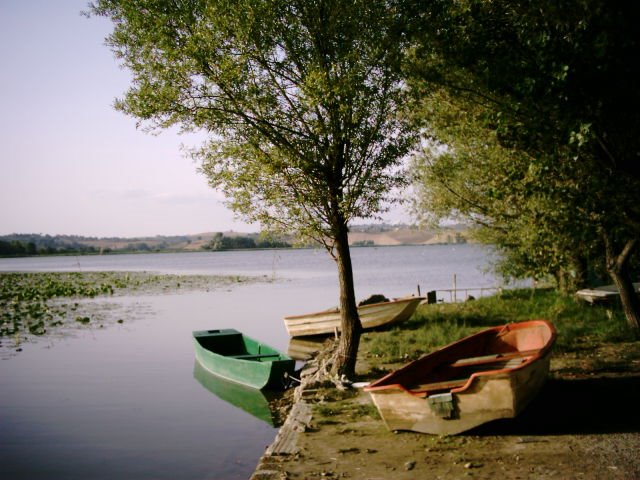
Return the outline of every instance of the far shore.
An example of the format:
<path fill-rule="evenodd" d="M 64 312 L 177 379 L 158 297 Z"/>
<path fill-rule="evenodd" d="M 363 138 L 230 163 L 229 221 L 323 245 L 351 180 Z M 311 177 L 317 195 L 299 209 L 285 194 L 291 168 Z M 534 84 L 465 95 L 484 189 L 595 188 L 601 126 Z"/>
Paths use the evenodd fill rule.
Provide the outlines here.
<path fill-rule="evenodd" d="M 161 253 L 248 250 L 282 248 L 319 248 L 315 245 L 302 244 L 293 237 L 285 235 L 277 239 L 272 240 L 257 233 L 231 232 L 210 232 L 186 235 L 142 237 L 115 237 L 103 238 L 68 235 L 16 234 L 0 236 L 0 258 L 49 255 L 93 255 L 123 253 Z M 371 247 L 450 244 L 466 243 L 471 241 L 467 229 L 462 226 L 452 226 L 440 229 L 421 229 L 405 225 L 361 225 L 352 227 L 349 236 L 349 242 L 352 247 Z"/>

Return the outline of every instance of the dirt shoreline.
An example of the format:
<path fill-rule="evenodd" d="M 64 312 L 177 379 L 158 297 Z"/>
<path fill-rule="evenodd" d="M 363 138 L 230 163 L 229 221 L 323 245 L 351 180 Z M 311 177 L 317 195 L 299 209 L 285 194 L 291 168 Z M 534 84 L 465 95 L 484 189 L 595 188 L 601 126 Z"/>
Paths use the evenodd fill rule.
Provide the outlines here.
<path fill-rule="evenodd" d="M 640 479 L 640 410 L 640 341 L 618 344 L 605 344 L 586 352 L 554 354 L 550 378 L 540 394 L 517 419 L 497 421 L 457 436 L 435 436 L 406 432 L 393 433 L 387 430 L 372 404 L 368 394 L 359 390 L 340 392 L 334 389 L 323 389 L 297 393 L 310 408 L 310 418 L 285 424 L 278 435 L 292 429 L 295 437 L 287 452 L 267 451 L 258 464 L 251 480 L 334 478 L 370 479 L 459 478 L 492 479 Z M 363 364 L 361 374 L 367 375 L 367 366 Z"/>

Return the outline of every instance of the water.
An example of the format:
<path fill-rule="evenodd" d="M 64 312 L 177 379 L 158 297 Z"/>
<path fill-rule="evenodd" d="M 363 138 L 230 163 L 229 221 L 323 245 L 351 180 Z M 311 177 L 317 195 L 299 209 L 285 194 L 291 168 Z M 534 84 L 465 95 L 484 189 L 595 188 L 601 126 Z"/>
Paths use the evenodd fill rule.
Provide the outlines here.
<path fill-rule="evenodd" d="M 307 250 L 260 251 L 0 259 L 0 271 L 63 271 L 120 270 L 191 274 L 242 274 L 262 277 L 264 281 L 202 292 L 124 297 L 90 300 L 107 306 L 126 322 L 106 328 L 87 327 L 72 337 L 53 337 L 23 346 L 23 351 L 0 361 L 0 477 L 16 479 L 115 479 L 224 479 L 247 478 L 276 432 L 275 427 L 237 400 L 259 404 L 261 400 L 202 376 L 195 367 L 191 335 L 192 330 L 233 327 L 286 352 L 289 341 L 281 317 L 337 305 L 338 289 L 335 265 L 323 251 Z M 496 279 L 483 272 L 488 262 L 488 251 L 476 245 L 388 247 L 352 249 L 357 298 L 380 292 L 389 297 L 414 293 L 419 283 L 423 292 L 451 287 L 453 273 L 457 274 L 458 287 L 496 286 Z"/>

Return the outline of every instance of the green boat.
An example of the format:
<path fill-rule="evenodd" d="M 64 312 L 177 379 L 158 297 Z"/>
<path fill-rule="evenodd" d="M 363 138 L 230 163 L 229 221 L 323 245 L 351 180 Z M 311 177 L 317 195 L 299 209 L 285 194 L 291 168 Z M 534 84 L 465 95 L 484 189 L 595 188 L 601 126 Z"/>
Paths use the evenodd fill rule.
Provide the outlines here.
<path fill-rule="evenodd" d="M 215 330 L 193 331 L 196 358 L 203 367 L 210 372 L 223 378 L 258 389 L 283 389 L 288 382 L 288 377 L 294 372 L 295 362 L 292 358 L 233 329 L 221 329 Z"/>

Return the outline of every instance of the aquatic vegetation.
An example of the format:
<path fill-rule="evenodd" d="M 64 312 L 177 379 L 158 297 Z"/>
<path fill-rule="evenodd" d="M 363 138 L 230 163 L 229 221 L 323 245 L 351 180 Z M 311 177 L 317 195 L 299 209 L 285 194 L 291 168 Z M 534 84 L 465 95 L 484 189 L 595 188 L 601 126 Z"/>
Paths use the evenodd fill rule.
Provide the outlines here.
<path fill-rule="evenodd" d="M 89 325 L 92 320 L 89 316 L 75 314 L 80 304 L 76 301 L 65 303 L 61 299 L 88 299 L 105 296 L 137 294 L 141 293 L 150 294 L 177 290 L 184 291 L 199 289 L 207 289 L 252 280 L 248 277 L 230 276 L 185 275 L 161 275 L 144 272 L 41 272 L 33 273 L 0 273 L 0 337 L 13 336 L 28 332 L 33 335 L 45 335 L 50 328 L 63 326 L 68 319 L 79 325 Z M 125 322 L 121 318 L 118 323 Z"/>

